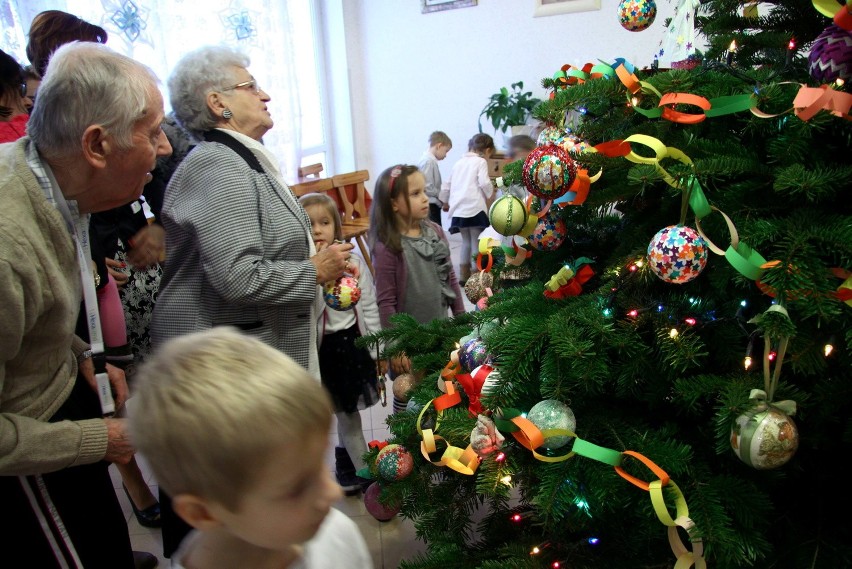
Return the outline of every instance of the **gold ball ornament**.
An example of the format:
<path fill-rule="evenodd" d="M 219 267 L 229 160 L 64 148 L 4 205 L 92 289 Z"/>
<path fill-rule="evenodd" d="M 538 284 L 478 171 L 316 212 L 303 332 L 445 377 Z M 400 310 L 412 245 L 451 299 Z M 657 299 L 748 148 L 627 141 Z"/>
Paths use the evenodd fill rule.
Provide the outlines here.
<path fill-rule="evenodd" d="M 504 236 L 511 236 L 519 233 L 526 223 L 527 219 L 527 211 L 523 202 L 518 198 L 512 195 L 504 195 L 495 201 L 490 208 L 488 213 L 489 221 L 494 230 Z"/>
<path fill-rule="evenodd" d="M 746 464 L 758 470 L 774 469 L 787 463 L 796 452 L 799 444 L 798 429 L 790 416 L 777 408 L 761 404 L 739 416 L 732 427 L 730 443 L 735 454 Z"/>
<path fill-rule="evenodd" d="M 415 376 L 409 373 L 403 373 L 395 378 L 392 385 L 393 394 L 395 398 L 403 402 L 408 402 L 410 398 L 410 393 L 419 383 Z"/>

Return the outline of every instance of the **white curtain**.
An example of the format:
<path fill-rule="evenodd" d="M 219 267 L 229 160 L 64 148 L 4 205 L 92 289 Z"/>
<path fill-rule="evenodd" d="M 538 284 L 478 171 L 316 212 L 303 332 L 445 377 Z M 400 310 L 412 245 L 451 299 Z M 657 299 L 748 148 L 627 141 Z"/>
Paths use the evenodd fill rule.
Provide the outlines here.
<path fill-rule="evenodd" d="M 63 10 L 106 29 L 109 35 L 108 46 L 151 67 L 162 81 L 162 89 L 168 111 L 169 105 L 166 81 L 174 65 L 186 53 L 203 45 L 224 44 L 244 52 L 251 59 L 250 72 L 272 99 L 269 106 L 275 125 L 264 138 L 264 143 L 279 159 L 286 180 L 295 179 L 300 159 L 301 121 L 293 44 L 293 25 L 286 1 L 278 0 L 0 0 L 0 22 L 4 26 L 0 48 L 18 58 L 22 64 L 28 63 L 25 56 L 26 34 L 33 17 L 43 10 L 56 9 Z"/>

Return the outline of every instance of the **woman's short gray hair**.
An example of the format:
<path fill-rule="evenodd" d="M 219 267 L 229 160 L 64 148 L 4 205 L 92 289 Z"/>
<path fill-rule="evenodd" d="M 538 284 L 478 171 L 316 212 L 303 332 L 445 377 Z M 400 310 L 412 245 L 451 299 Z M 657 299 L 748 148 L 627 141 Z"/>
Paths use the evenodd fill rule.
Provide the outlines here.
<path fill-rule="evenodd" d="M 207 95 L 212 92 L 222 90 L 232 85 L 236 80 L 235 68 L 247 68 L 250 63 L 248 56 L 224 46 L 205 46 L 187 54 L 178 62 L 168 80 L 170 100 L 175 116 L 184 128 L 197 138 L 202 138 L 202 133 L 215 127 L 218 123 L 218 118 L 210 110 L 207 103 Z"/>
<path fill-rule="evenodd" d="M 72 42 L 59 48 L 51 58 L 27 127 L 30 138 L 44 155 L 52 157 L 63 157 L 80 150 L 81 138 L 86 129 L 93 125 L 100 125 L 114 138 L 119 149 L 124 150 L 131 148 L 134 125 L 145 115 L 151 93 L 159 81 L 150 68 L 101 44 L 89 42 Z"/>

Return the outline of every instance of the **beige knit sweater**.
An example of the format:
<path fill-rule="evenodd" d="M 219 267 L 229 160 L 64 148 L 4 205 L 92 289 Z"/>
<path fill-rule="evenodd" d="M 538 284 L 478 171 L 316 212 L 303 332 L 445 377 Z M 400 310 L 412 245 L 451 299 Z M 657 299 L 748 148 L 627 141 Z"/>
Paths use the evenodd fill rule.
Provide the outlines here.
<path fill-rule="evenodd" d="M 49 419 L 67 399 L 75 382 L 77 369 L 75 354 L 86 348 L 73 333 L 81 300 L 81 288 L 74 243 L 58 210 L 48 202 L 25 160 L 25 148 L 29 141 L 26 137 L 13 143 L 0 145 L 0 476 L 43 473 L 100 460 L 105 456 L 107 445 L 107 428 L 102 419 L 48 423 Z"/>

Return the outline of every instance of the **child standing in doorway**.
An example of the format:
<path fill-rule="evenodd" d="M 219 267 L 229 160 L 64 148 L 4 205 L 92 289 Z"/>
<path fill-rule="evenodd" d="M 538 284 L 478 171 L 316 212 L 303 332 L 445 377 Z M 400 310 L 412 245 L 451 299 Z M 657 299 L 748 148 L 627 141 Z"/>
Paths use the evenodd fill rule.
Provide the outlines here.
<path fill-rule="evenodd" d="M 357 476 L 356 471 L 367 467 L 362 457 L 368 451 L 363 433 L 360 411 L 375 404 L 378 400 L 376 363 L 368 351 L 355 345 L 356 338 L 380 331 L 379 315 L 372 275 L 364 261 L 355 253 L 350 258 L 350 272 L 358 277 L 361 296 L 353 310 L 339 311 L 322 304 L 318 321 L 319 362 L 322 382 L 331 395 L 334 405 L 340 444 L 335 449 L 335 468 L 337 480 L 347 495 L 353 495 L 366 488 L 371 481 Z M 312 193 L 301 196 L 300 201 L 311 221 L 313 239 L 318 252 L 342 237 L 341 220 L 336 203 L 326 194 Z"/>
<path fill-rule="evenodd" d="M 425 192 L 425 176 L 413 165 L 395 165 L 381 173 L 374 189 L 370 220 L 370 233 L 369 238 L 373 263 L 376 273 L 377 300 L 382 327 L 390 327 L 390 316 L 403 311 L 422 324 L 440 318 L 446 318 L 450 309 L 455 316 L 464 312 L 463 300 L 457 277 L 452 265 L 449 243 L 441 227 L 429 220 L 429 202 Z M 411 371 L 410 361 L 405 356 L 391 359 L 391 376 Z M 398 412 L 401 402 L 394 398 L 394 410 Z"/>
<path fill-rule="evenodd" d="M 429 147 L 420 158 L 418 165 L 426 180 L 426 193 L 429 199 L 429 219 L 438 225 L 442 225 L 441 216 L 442 204 L 439 199 L 439 195 L 442 185 L 441 175 L 438 162 L 444 159 L 452 147 L 452 143 L 446 132 L 436 131 L 429 136 Z"/>
<path fill-rule="evenodd" d="M 490 224 L 486 212 L 486 199 L 490 199 L 495 191 L 488 173 L 487 159 L 494 153 L 495 147 L 491 136 L 481 133 L 476 135 L 469 141 L 468 152 L 453 166 L 450 177 L 440 192 L 439 198 L 443 204 L 443 210 L 449 213 L 451 218 L 450 233 L 461 233 L 462 239 L 460 270 L 461 281 L 465 282 L 471 276 L 472 252 L 476 249 L 475 245 L 479 235 Z"/>

